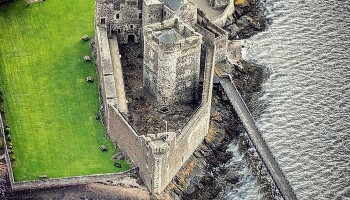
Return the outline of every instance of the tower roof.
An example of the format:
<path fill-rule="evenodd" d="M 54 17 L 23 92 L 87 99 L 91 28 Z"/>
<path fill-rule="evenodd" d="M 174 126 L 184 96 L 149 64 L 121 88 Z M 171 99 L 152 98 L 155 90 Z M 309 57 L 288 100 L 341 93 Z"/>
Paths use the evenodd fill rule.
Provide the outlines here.
<path fill-rule="evenodd" d="M 159 37 L 159 41 L 162 43 L 167 44 L 175 42 L 182 39 L 183 37 L 174 29 L 169 29 L 171 30 L 167 30 L 162 33 Z"/>
<path fill-rule="evenodd" d="M 175 11 L 179 9 L 182 5 L 184 1 L 185 0 L 161 0 L 163 3 L 171 9 Z"/>

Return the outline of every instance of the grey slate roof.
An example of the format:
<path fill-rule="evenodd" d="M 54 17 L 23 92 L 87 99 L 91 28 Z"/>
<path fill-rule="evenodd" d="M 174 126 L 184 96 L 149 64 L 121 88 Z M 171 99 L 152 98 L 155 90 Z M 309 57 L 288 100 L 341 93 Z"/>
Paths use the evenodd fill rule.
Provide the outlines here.
<path fill-rule="evenodd" d="M 182 39 L 182 37 L 176 30 L 172 29 L 170 30 L 168 30 L 164 32 L 158 37 L 160 42 L 166 44 L 172 43 L 177 41 L 181 39 Z"/>
<path fill-rule="evenodd" d="M 175 11 L 179 9 L 182 5 L 184 1 L 185 0 L 160 0 L 171 9 Z"/>

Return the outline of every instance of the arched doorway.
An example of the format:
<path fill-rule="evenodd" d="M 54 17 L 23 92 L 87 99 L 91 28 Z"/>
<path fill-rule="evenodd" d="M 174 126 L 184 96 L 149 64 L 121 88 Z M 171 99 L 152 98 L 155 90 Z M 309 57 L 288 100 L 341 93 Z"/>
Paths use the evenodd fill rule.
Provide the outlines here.
<path fill-rule="evenodd" d="M 131 34 L 132 35 L 128 35 L 128 43 L 134 43 L 135 41 L 135 35 Z"/>

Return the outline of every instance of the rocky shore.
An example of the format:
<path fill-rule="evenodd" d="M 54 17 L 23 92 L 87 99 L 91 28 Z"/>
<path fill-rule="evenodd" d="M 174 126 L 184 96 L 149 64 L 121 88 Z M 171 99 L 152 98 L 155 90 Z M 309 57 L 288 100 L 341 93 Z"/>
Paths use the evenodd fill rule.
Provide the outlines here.
<path fill-rule="evenodd" d="M 232 40 L 243 39 L 248 38 L 257 33 L 265 29 L 268 25 L 271 22 L 265 18 L 264 13 L 264 9 L 261 4 L 260 0 L 244 0 L 242 5 L 235 5 L 235 10 L 232 16 L 228 17 L 225 24 L 224 28 L 230 33 L 228 38 Z"/>

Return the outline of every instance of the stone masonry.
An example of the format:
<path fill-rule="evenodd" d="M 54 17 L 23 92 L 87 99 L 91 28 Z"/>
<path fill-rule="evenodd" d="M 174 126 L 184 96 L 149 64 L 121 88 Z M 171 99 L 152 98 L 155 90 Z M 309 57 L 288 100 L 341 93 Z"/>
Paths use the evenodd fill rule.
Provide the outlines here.
<path fill-rule="evenodd" d="M 214 7 L 214 9 L 217 9 L 226 7 L 229 3 L 230 0 L 209 0 L 210 5 Z"/>
<path fill-rule="evenodd" d="M 116 32 L 118 37 L 118 42 L 124 44 L 130 42 L 139 42 L 141 37 L 142 23 L 142 0 L 101 0 L 97 6 L 97 10 L 99 14 L 96 18 L 96 24 L 108 24 L 112 31 Z"/>
<path fill-rule="evenodd" d="M 172 26 L 168 27 L 160 26 L 159 29 L 153 29 L 148 27 L 144 27 L 144 62 L 143 71 L 144 87 L 155 96 L 159 105 L 166 107 L 175 103 L 189 103 L 194 101 L 198 101 L 199 73 L 200 73 L 200 60 L 202 36 L 189 26 L 185 24 L 176 21 Z"/>
<path fill-rule="evenodd" d="M 196 5 L 187 0 L 98 0 L 96 8 L 95 45 L 100 86 L 101 102 L 103 102 L 104 120 L 109 137 L 139 170 L 139 174 L 146 186 L 155 197 L 160 194 L 171 181 L 181 167 L 201 143 L 208 132 L 210 115 L 214 69 L 215 64 L 225 59 L 228 45 L 228 34 L 205 17 L 205 13 L 197 9 Z M 188 102 L 195 101 L 199 104 L 183 127 L 178 127 L 175 132 L 157 132 L 150 134 L 137 133 L 129 122 L 127 116 L 122 114 L 116 93 L 115 81 L 118 77 L 113 75 L 115 66 L 111 60 L 111 54 L 115 53 L 111 51 L 109 43 L 114 37 L 120 44 L 143 41 L 143 80 L 144 84 L 142 88 L 146 94 L 156 97 L 155 104 L 170 106 L 174 106 Z"/>

